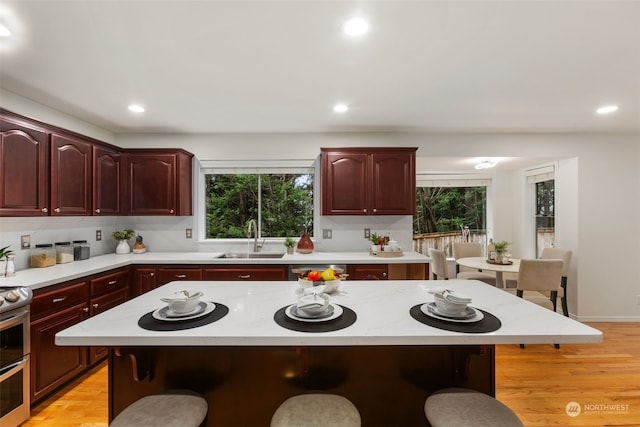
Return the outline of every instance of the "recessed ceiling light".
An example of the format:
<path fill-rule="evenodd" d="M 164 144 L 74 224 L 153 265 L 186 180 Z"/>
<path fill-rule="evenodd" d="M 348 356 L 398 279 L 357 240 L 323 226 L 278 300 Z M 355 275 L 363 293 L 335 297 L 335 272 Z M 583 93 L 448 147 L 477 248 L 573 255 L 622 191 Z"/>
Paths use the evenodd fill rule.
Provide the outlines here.
<path fill-rule="evenodd" d="M 603 106 L 597 109 L 596 112 L 599 114 L 607 114 L 612 113 L 618 110 L 618 106 L 616 105 L 606 105 L 608 106 Z"/>
<path fill-rule="evenodd" d="M 11 35 L 11 31 L 5 26 L 2 24 L 0 24 L 0 37 L 8 37 Z"/>
<path fill-rule="evenodd" d="M 340 103 L 338 104 L 336 104 L 333 108 L 334 112 L 341 113 L 343 113 L 347 111 L 348 110 L 348 106 L 346 104 Z"/>
<path fill-rule="evenodd" d="M 475 169 L 479 170 L 482 169 L 494 167 L 497 163 L 497 161 L 491 159 L 487 159 L 479 162 L 479 163 L 475 165 Z"/>
<path fill-rule="evenodd" d="M 143 106 L 136 104 L 131 104 L 133 105 L 129 105 L 128 109 L 133 112 L 136 113 L 141 113 L 145 112 L 145 108 Z"/>
<path fill-rule="evenodd" d="M 345 23 L 343 28 L 346 34 L 353 37 L 357 37 L 362 35 L 367 32 L 369 27 L 368 22 L 364 18 L 360 17 L 355 17 L 350 19 Z"/>

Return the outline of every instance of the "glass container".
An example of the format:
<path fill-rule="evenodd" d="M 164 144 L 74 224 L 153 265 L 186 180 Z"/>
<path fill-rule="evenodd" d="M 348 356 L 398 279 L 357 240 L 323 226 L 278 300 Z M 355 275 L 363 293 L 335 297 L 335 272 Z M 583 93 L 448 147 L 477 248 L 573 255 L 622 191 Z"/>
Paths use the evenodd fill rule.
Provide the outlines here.
<path fill-rule="evenodd" d="M 56 264 L 62 264 L 72 262 L 74 261 L 74 249 L 70 242 L 55 242 L 56 258 Z"/>
<path fill-rule="evenodd" d="M 85 240 L 73 240 L 74 256 L 74 260 L 84 260 L 90 258 L 90 247 L 89 243 Z"/>
<path fill-rule="evenodd" d="M 30 264 L 32 268 L 36 268 L 47 267 L 52 266 L 56 264 L 56 250 L 54 249 L 52 244 L 37 244 L 31 252 Z"/>

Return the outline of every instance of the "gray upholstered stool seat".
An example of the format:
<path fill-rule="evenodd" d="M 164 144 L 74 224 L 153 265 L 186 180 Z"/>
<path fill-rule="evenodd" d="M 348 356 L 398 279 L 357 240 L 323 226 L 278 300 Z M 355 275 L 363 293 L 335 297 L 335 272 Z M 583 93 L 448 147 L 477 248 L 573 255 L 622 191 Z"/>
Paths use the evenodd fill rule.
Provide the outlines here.
<path fill-rule="evenodd" d="M 275 412 L 271 420 L 271 427 L 357 427 L 361 426 L 361 418 L 358 410 L 349 400 L 341 396 L 329 394 L 306 394 L 291 397 L 282 403 Z"/>
<path fill-rule="evenodd" d="M 208 407 L 206 400 L 198 394 L 187 390 L 170 390 L 163 393 L 144 397 L 136 401 L 122 411 L 111 423 L 110 427 L 198 427 L 203 421 L 207 415 Z"/>
<path fill-rule="evenodd" d="M 434 427 L 462 427 L 466 426 L 483 427 L 523 427 L 522 423 L 512 410 L 502 403 L 490 396 L 473 390 L 462 388 L 447 388 L 434 393 L 427 398 L 424 410 L 429 423 Z"/>

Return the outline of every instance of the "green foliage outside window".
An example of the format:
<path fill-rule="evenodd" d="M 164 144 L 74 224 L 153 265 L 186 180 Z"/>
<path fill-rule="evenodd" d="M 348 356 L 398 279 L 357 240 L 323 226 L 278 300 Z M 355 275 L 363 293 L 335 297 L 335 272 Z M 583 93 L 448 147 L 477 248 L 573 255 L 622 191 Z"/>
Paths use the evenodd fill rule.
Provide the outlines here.
<path fill-rule="evenodd" d="M 413 221 L 413 235 L 441 232 L 460 232 L 462 227 L 467 226 L 472 230 L 484 230 L 486 222 L 486 186 L 478 187 L 417 187 L 416 192 L 416 214 Z"/>
<path fill-rule="evenodd" d="M 261 237 L 275 237 L 298 236 L 306 229 L 312 234 L 313 226 L 313 174 L 206 174 L 205 178 L 206 228 L 206 238 L 247 238 L 247 222 L 252 219 L 258 221 L 258 212 L 261 212 Z"/>

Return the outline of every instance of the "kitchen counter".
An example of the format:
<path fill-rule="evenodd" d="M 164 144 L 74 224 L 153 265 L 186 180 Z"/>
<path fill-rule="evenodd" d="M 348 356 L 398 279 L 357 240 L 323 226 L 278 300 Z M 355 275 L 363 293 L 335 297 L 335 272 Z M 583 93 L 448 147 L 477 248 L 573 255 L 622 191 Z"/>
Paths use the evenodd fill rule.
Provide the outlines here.
<path fill-rule="evenodd" d="M 400 257 L 374 257 L 365 252 L 316 252 L 309 254 L 286 254 L 281 258 L 220 258 L 224 253 L 208 252 L 148 252 L 143 254 L 126 254 L 122 255 L 110 254 L 97 256 L 84 260 L 42 268 L 33 268 L 16 272 L 16 276 L 8 278 L 0 277 L 0 286 L 28 286 L 35 289 L 105 271 L 120 267 L 139 264 L 190 264 L 231 265 L 235 264 L 252 265 L 292 265 L 325 264 L 402 264 L 425 263 L 429 262 L 429 258 L 416 252 L 406 252 Z"/>
<path fill-rule="evenodd" d="M 282 307 L 295 302 L 296 282 L 234 282 L 232 287 L 226 282 L 193 281 L 172 282 L 62 331 L 56 337 L 57 345 L 147 346 L 210 346 L 367 345 L 425 345 L 561 343 L 593 343 L 602 341 L 602 334 L 597 330 L 478 281 L 462 280 L 436 281 L 429 280 L 375 281 L 350 281 L 346 280 L 331 298 L 332 302 L 351 308 L 357 315 L 357 321 L 348 328 L 330 333 L 312 334 L 297 332 L 282 328 L 273 321 L 274 313 Z M 466 334 L 441 330 L 419 323 L 409 315 L 409 308 L 421 302 L 433 302 L 433 296 L 427 291 L 439 286 L 445 286 L 473 299 L 472 305 L 495 315 L 503 324 L 496 332 L 480 334 Z M 141 316 L 165 305 L 159 299 L 181 289 L 203 290 L 204 300 L 222 303 L 229 308 L 229 314 L 220 320 L 205 326 L 174 332 L 155 332 L 142 329 L 136 324 Z"/>

